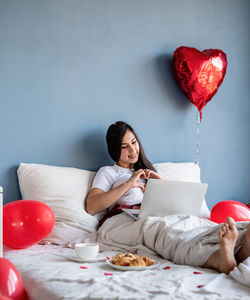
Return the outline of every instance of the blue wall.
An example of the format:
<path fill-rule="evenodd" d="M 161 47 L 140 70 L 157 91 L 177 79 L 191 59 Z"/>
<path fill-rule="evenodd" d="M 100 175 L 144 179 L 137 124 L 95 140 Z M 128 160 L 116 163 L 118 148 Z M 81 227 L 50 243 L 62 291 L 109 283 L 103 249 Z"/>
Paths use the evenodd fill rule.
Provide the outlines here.
<path fill-rule="evenodd" d="M 143 142 L 146 153 L 152 162 L 172 162 L 196 161 L 196 108 L 187 100 L 174 80 L 172 69 L 172 55 L 175 49 L 182 45 L 195 47 L 201 50 L 208 48 L 220 48 L 227 54 L 228 60 L 227 74 L 221 87 L 210 103 L 203 110 L 203 118 L 200 130 L 200 163 L 202 180 L 209 183 L 207 199 L 210 208 L 218 201 L 232 199 L 247 203 L 250 198 L 249 153 L 250 144 L 249 61 L 249 0 L 126 0 L 78 0 L 73 1 L 63 0 L 0 0 L 0 7 L 0 144 L 0 183 L 4 188 L 4 201 L 9 202 L 20 198 L 16 174 L 17 165 L 21 162 L 31 162 L 75 167 L 93 170 L 111 162 L 106 152 L 105 133 L 109 124 L 117 120 L 124 120 L 132 124 Z"/>

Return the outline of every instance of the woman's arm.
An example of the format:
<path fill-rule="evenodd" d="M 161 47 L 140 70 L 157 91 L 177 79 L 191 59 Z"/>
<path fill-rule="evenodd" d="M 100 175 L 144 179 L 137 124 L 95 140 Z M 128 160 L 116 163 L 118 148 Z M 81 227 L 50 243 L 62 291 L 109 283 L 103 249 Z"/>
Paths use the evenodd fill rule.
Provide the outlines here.
<path fill-rule="evenodd" d="M 128 189 L 128 184 L 127 182 L 123 184 L 114 189 L 107 192 L 105 192 L 102 190 L 98 188 L 94 188 L 90 191 L 86 200 L 86 210 L 89 214 L 93 215 L 109 207 L 110 206 L 124 194 Z"/>
<path fill-rule="evenodd" d="M 99 188 L 95 188 L 91 189 L 87 197 L 85 207 L 86 211 L 90 214 L 93 215 L 109 207 L 115 202 L 122 197 L 122 195 L 130 189 L 136 187 L 137 187 L 141 188 L 144 192 L 145 186 L 141 184 L 138 180 L 140 177 L 144 178 L 145 174 L 144 170 L 140 169 L 133 173 L 133 174 L 129 180 L 116 188 L 107 192 L 105 192 Z"/>

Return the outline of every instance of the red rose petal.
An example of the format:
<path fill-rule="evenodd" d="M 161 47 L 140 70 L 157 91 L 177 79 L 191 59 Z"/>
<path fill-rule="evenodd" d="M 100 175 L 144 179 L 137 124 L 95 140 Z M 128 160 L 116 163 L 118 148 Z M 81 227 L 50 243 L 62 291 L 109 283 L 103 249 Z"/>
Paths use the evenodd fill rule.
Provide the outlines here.
<path fill-rule="evenodd" d="M 169 266 L 167 266 L 162 268 L 165 270 L 172 268 Z"/>
<path fill-rule="evenodd" d="M 88 267 L 84 266 L 80 266 L 81 269 L 88 269 Z"/>
<path fill-rule="evenodd" d="M 203 285 L 198 285 L 197 288 L 201 288 L 205 286 Z"/>
<path fill-rule="evenodd" d="M 111 260 L 110 259 L 107 255 L 106 258 L 107 260 Z"/>
<path fill-rule="evenodd" d="M 195 271 L 195 272 L 192 273 L 194 274 L 203 274 L 200 272 Z"/>
<path fill-rule="evenodd" d="M 103 274 L 108 276 L 110 275 L 113 275 L 113 273 L 105 273 Z"/>

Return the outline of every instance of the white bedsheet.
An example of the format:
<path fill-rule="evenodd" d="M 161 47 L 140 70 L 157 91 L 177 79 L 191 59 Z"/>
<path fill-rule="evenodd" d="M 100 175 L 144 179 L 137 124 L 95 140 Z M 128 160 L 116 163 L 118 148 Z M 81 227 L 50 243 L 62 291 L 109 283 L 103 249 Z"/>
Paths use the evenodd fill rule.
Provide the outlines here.
<path fill-rule="evenodd" d="M 21 250 L 14 250 L 4 249 L 4 257 L 10 260 L 18 269 L 31 300 L 82 299 L 190 299 L 249 299 L 250 292 L 250 288 L 238 282 L 228 275 L 218 273 L 211 270 L 194 267 L 177 265 L 158 257 L 160 264 L 156 269 L 143 271 L 125 272 L 111 269 L 105 262 L 91 263 L 80 263 L 74 262 L 69 259 L 73 254 L 75 250 L 58 246 L 35 245 L 29 248 Z M 98 255 L 112 257 L 118 251 L 106 251 Z M 79 268 L 80 266 L 88 267 L 86 269 Z M 105 275 L 105 273 L 111 274 L 113 275 Z M 200 274 L 193 273 L 198 271 Z"/>

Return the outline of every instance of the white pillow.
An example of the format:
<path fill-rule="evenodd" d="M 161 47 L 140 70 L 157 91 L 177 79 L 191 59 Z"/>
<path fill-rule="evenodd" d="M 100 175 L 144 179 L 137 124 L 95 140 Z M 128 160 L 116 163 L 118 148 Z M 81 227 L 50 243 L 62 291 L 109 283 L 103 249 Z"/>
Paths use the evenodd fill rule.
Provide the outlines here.
<path fill-rule="evenodd" d="M 201 182 L 200 179 L 200 169 L 198 165 L 194 163 L 171 163 L 167 162 L 169 163 L 162 163 L 154 164 L 154 166 L 158 172 L 167 178 L 167 179 L 172 180 L 191 182 Z M 203 203 L 200 212 L 199 217 L 206 218 L 210 218 L 210 212 L 207 206 L 205 199 L 204 198 Z"/>
<path fill-rule="evenodd" d="M 51 166 L 39 164 L 34 164 L 20 163 L 19 167 L 17 171 L 20 189 L 22 195 L 22 199 L 26 199 L 37 200 L 47 204 L 53 211 L 55 216 L 55 226 L 51 233 L 45 240 L 56 244 L 63 245 L 76 241 L 79 239 L 82 240 L 89 235 L 89 233 L 97 231 L 98 219 L 96 216 L 92 216 L 85 211 L 85 198 L 91 186 L 95 173 L 88 171 L 75 168 L 61 167 Z"/>

